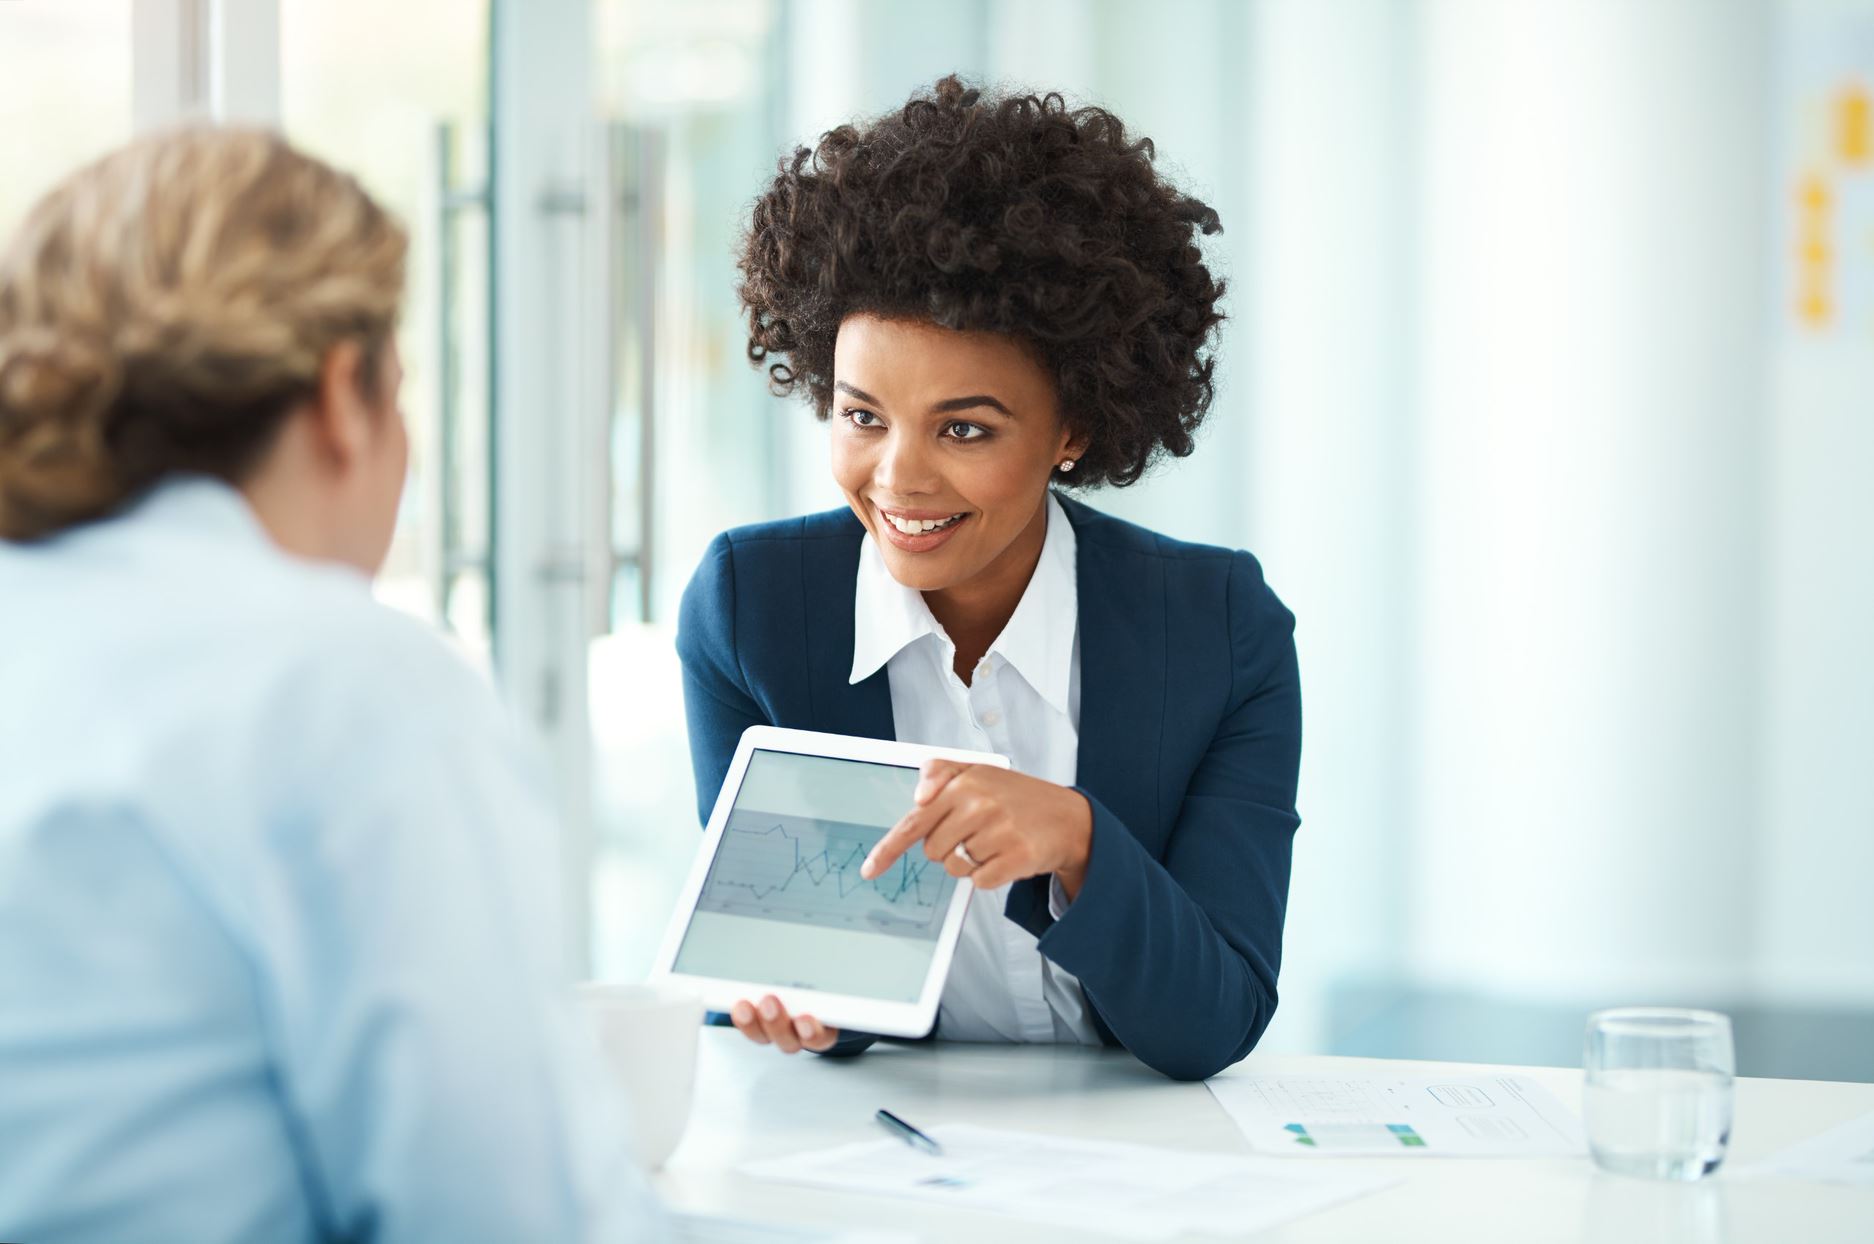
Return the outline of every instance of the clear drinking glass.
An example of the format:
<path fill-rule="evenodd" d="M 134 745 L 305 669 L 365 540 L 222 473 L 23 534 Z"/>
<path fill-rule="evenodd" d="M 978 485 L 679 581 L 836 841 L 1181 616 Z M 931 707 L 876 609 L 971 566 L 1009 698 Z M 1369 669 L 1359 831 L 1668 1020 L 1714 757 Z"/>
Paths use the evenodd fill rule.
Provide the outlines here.
<path fill-rule="evenodd" d="M 1584 1111 L 1587 1137 L 1595 1161 L 1603 1168 L 1620 1174 L 1692 1182 L 1716 1170 L 1724 1158 L 1732 1129 L 1735 1063 L 1731 1025 L 1728 1016 L 1711 1011 L 1652 1008 L 1619 1008 L 1595 1012 L 1586 1023 Z"/>

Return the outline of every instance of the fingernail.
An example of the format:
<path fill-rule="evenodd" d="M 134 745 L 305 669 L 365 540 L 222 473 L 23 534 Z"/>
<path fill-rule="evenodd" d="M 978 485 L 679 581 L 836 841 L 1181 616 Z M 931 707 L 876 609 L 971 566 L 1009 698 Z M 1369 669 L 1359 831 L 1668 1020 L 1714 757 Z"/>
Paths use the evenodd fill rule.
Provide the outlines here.
<path fill-rule="evenodd" d="M 779 1016 L 779 1004 L 772 998 L 763 1001 L 761 1005 L 761 1012 L 764 1018 L 772 1020 Z"/>
<path fill-rule="evenodd" d="M 812 1021 L 806 1017 L 799 1017 L 794 1022 L 794 1028 L 799 1037 L 806 1039 L 811 1037 L 813 1030 Z"/>
<path fill-rule="evenodd" d="M 739 1024 L 746 1024 L 752 1022 L 754 1015 L 753 1009 L 745 1002 L 738 1002 L 732 1009 L 732 1019 Z"/>
<path fill-rule="evenodd" d="M 871 879 L 875 870 L 875 856 L 869 855 L 862 862 L 860 873 L 862 878 L 867 879 Z"/>

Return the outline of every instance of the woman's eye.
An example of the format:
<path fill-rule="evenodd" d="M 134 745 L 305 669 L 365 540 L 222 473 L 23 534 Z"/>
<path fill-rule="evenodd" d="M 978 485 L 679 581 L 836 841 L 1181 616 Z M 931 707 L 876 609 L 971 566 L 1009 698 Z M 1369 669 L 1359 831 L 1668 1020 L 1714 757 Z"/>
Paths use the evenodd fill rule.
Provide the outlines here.
<path fill-rule="evenodd" d="M 987 435 L 987 431 L 980 426 L 972 423 L 961 421 L 956 421 L 946 425 L 945 433 L 953 439 L 964 441 L 980 439 Z"/>
<path fill-rule="evenodd" d="M 849 408 L 843 412 L 845 416 L 854 426 L 863 428 L 879 426 L 878 419 L 874 413 L 867 410 Z"/>

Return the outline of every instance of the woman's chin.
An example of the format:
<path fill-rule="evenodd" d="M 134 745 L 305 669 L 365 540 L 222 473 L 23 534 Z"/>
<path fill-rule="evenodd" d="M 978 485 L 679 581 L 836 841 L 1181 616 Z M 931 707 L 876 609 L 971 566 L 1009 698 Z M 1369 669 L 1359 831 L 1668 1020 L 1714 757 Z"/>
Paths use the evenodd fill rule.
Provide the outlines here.
<path fill-rule="evenodd" d="M 957 570 L 958 561 L 947 548 L 940 552 L 907 552 L 887 543 L 882 550 L 885 565 L 892 577 L 903 586 L 922 592 L 940 591 L 953 586 L 964 578 Z"/>

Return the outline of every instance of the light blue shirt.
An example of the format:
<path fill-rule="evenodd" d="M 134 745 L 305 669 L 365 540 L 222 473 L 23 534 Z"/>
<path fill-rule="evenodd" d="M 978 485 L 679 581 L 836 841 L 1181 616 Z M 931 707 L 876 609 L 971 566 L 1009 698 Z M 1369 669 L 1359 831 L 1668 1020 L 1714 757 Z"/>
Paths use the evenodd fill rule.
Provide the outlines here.
<path fill-rule="evenodd" d="M 202 479 L 167 483 L 126 515 L 35 545 L 0 544 L 0 1239 L 34 1241 L 549 1241 L 649 1239 L 662 1234 L 592 1047 L 571 1026 L 556 957 L 556 829 L 549 792 L 489 687 L 428 630 L 374 603 L 362 575 L 291 558 L 273 546 L 237 491 Z"/>

